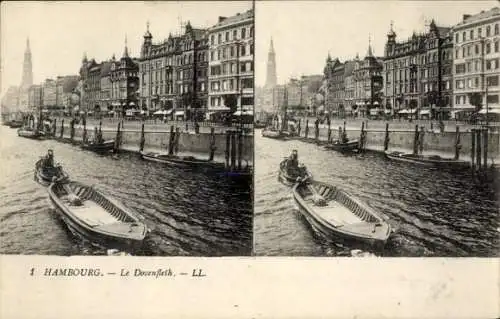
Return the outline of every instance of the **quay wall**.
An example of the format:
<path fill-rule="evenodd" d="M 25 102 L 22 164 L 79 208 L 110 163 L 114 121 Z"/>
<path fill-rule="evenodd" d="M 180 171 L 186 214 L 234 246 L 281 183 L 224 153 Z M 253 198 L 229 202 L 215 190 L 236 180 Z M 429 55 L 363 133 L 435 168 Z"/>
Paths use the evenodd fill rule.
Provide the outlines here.
<path fill-rule="evenodd" d="M 204 133 L 186 132 L 180 131 L 178 150 L 179 154 L 210 154 L 210 142 L 211 138 L 210 133 Z M 149 129 L 146 125 L 144 135 L 145 140 L 144 151 L 167 151 L 170 138 L 170 130 Z M 126 129 L 121 131 L 121 149 L 138 152 L 140 148 L 141 128 L 137 129 Z M 253 163 L 254 138 L 252 134 L 242 134 L 242 158 L 248 162 Z M 214 156 L 221 158 L 225 157 L 227 133 L 218 132 L 214 133 L 215 141 L 215 149 Z M 102 132 L 104 139 L 116 139 L 117 128 L 103 127 Z M 75 126 L 75 135 L 74 140 L 81 141 L 83 137 L 83 126 Z M 70 127 L 65 122 L 63 136 L 70 139 Z M 93 135 L 93 126 L 87 127 L 87 133 L 89 137 Z M 60 124 L 56 131 L 56 136 L 60 136 Z"/>
<path fill-rule="evenodd" d="M 452 158 L 455 154 L 456 132 L 448 131 L 443 132 L 424 130 L 423 145 L 423 153 L 428 155 L 433 154 Z M 389 138 L 388 151 L 395 151 L 412 152 L 415 132 L 408 130 L 393 130 L 389 124 Z M 385 129 L 370 129 L 370 126 L 366 131 L 366 149 L 372 151 L 384 151 Z M 497 132 L 490 132 L 488 138 L 488 162 L 496 163 L 500 163 L 500 134 Z M 465 131 L 460 131 L 460 159 L 471 160 L 472 140 L 471 142 L 472 133 L 469 130 Z M 354 126 L 346 124 L 346 132 L 349 139 L 360 139 L 361 127 L 357 129 L 349 129 Z M 328 127 L 325 125 L 320 125 L 318 139 L 322 142 L 328 141 Z M 338 139 L 339 135 L 339 127 L 331 125 L 331 139 Z M 314 141 L 315 135 L 315 127 L 309 123 L 308 140 Z M 301 137 L 305 137 L 305 125 L 301 129 Z"/>

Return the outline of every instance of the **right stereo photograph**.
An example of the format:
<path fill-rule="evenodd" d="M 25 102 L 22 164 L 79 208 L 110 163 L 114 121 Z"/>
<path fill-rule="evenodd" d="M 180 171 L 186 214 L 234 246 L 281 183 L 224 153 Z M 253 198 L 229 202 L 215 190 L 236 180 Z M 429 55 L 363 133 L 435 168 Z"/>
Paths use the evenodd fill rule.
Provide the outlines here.
<path fill-rule="evenodd" d="M 500 65 L 500 9 L 497 1 L 461 1 L 459 6 L 449 1 L 420 2 L 404 1 L 256 1 L 255 101 L 254 256 L 404 257 L 495 257 L 500 255 L 499 199 Z"/>

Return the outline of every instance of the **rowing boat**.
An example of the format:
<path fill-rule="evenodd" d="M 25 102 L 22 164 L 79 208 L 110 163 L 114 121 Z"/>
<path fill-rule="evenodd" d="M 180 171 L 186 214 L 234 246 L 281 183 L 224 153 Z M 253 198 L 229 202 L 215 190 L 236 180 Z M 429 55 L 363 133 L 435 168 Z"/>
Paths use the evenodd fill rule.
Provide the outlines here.
<path fill-rule="evenodd" d="M 215 162 L 212 160 L 206 159 L 202 159 L 191 156 L 184 156 L 164 154 L 159 153 L 155 152 L 141 152 L 141 157 L 145 160 L 176 166 L 186 167 L 205 168 L 219 169 L 223 170 L 225 167 L 224 163 Z"/>
<path fill-rule="evenodd" d="M 44 186 L 50 185 L 54 179 L 55 176 L 56 181 L 61 183 L 69 181 L 69 175 L 63 170 L 62 166 L 58 165 L 45 167 L 43 165 L 43 158 L 36 162 L 35 167 L 34 179 L 39 183 Z"/>
<path fill-rule="evenodd" d="M 304 165 L 302 165 L 292 171 L 287 168 L 288 158 L 286 158 L 280 163 L 279 170 L 278 180 L 287 186 L 292 186 L 300 180 L 307 178 L 311 178 L 312 176 Z"/>
<path fill-rule="evenodd" d="M 351 242 L 366 244 L 370 246 L 381 247 L 385 244 L 391 233 L 391 227 L 382 216 L 382 214 L 376 211 L 351 195 L 342 190 L 337 187 L 318 181 L 309 180 L 306 182 L 296 184 L 293 189 L 293 196 L 300 212 L 314 229 L 327 238 Z"/>
<path fill-rule="evenodd" d="M 37 129 L 36 129 L 29 127 L 22 127 L 17 130 L 18 136 L 28 138 L 34 139 L 38 139 L 42 138 L 44 134 Z"/>
<path fill-rule="evenodd" d="M 338 151 L 341 152 L 347 152 L 356 150 L 358 147 L 358 140 L 354 140 L 343 143 L 339 142 L 341 141 L 336 140 L 335 142 L 329 143 L 324 146 L 325 149 Z"/>
<path fill-rule="evenodd" d="M 462 169 L 470 167 L 469 162 L 461 160 L 457 160 L 452 158 L 445 158 L 435 155 L 420 155 L 408 153 L 393 151 L 395 152 L 385 152 L 387 158 L 395 161 L 404 162 L 426 166 L 432 166 L 437 167 L 458 169 Z"/>
<path fill-rule="evenodd" d="M 101 143 L 85 143 L 81 145 L 81 148 L 87 150 L 92 151 L 98 153 L 104 153 L 109 152 L 114 150 L 115 145 L 115 141 L 114 139 L 110 139 Z"/>
<path fill-rule="evenodd" d="M 87 240 L 96 246 L 127 251 L 141 248 L 148 230 L 145 224 L 139 220 L 137 213 L 126 207 L 116 200 L 98 191 L 94 188 L 75 181 L 65 183 L 52 183 L 48 188 L 49 197 L 57 212 L 72 233 Z"/>

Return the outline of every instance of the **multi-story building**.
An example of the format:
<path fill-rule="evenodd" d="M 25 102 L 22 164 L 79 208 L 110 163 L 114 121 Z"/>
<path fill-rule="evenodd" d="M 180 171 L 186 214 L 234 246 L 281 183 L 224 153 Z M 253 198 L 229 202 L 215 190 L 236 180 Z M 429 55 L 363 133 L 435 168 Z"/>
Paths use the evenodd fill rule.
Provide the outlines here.
<path fill-rule="evenodd" d="M 138 99 L 139 83 L 139 64 L 137 60 L 132 59 L 129 55 L 127 45 L 125 45 L 124 53 L 119 61 L 116 60 L 114 55 L 110 62 L 104 63 L 106 70 L 103 74 L 101 80 L 101 92 L 102 110 L 106 109 L 115 112 L 115 114 L 120 112 L 123 113 L 127 109 L 135 109 L 141 106 Z"/>
<path fill-rule="evenodd" d="M 381 104 L 381 98 L 383 86 L 383 75 L 382 77 L 383 65 L 382 58 L 375 57 L 372 50 L 371 43 L 369 43 L 367 53 L 364 59 L 362 60 L 357 56 L 354 62 L 353 74 L 354 84 L 354 104 L 353 102 L 354 113 L 360 114 L 364 116 L 369 114 L 373 115 L 377 113 Z"/>
<path fill-rule="evenodd" d="M 14 112 L 18 110 L 19 88 L 20 87 L 14 86 L 10 86 L 5 94 L 2 98 L 1 104 L 2 108 L 2 113 L 5 113 Z"/>
<path fill-rule="evenodd" d="M 229 17 L 219 17 L 218 23 L 209 29 L 209 48 L 210 52 L 209 65 L 209 97 L 208 110 L 215 110 L 223 108 L 231 99 L 235 100 L 238 109 L 249 110 L 253 110 L 254 100 L 254 81 L 253 77 L 254 73 L 253 54 L 254 56 L 254 13 L 252 9 L 245 12 Z"/>
<path fill-rule="evenodd" d="M 454 50 L 453 71 L 454 88 L 453 97 L 453 107 L 455 111 L 466 110 L 472 111 L 476 108 L 471 103 L 470 97 L 475 93 L 480 94 L 483 107 L 487 104 L 492 108 L 500 108 L 499 101 L 500 88 L 499 84 L 500 66 L 499 62 L 500 58 L 500 8 L 496 7 L 490 10 L 474 15 L 464 15 L 462 21 L 453 27 Z"/>
<path fill-rule="evenodd" d="M 70 111 L 70 105 L 69 100 L 70 102 L 71 95 L 79 80 L 79 75 L 69 75 L 67 76 L 57 76 L 56 81 L 56 105 L 57 107 L 66 111 Z"/>
<path fill-rule="evenodd" d="M 35 111 L 39 110 L 43 105 L 43 92 L 42 85 L 32 85 L 29 89 L 29 100 L 28 104 L 30 111 L 34 112 Z"/>
<path fill-rule="evenodd" d="M 383 93 L 386 109 L 391 109 L 393 113 L 408 114 L 416 116 L 430 114 L 431 110 L 436 114 L 446 110 L 445 106 L 450 104 L 450 96 L 452 88 L 452 74 L 450 68 L 453 57 L 450 53 L 452 49 L 452 43 L 450 43 L 450 27 L 440 27 L 432 20 L 426 33 L 422 34 L 414 34 L 407 40 L 400 42 L 396 42 L 396 34 L 391 27 L 386 45 L 383 65 L 384 89 Z"/>
<path fill-rule="evenodd" d="M 57 88 L 56 81 L 52 79 L 47 79 L 43 82 L 42 86 L 42 90 L 43 94 L 42 104 L 45 109 L 52 109 L 56 107 L 57 105 Z"/>
<path fill-rule="evenodd" d="M 354 61 L 346 61 L 344 64 L 344 107 L 345 115 L 352 114 L 354 102 L 355 90 L 354 74 L 353 73 L 355 64 Z"/>
<path fill-rule="evenodd" d="M 205 108 L 207 97 L 208 43 L 206 30 L 193 28 L 189 22 L 185 25 L 185 33 L 178 35 L 169 35 L 168 39 L 156 44 L 152 43 L 152 36 L 149 30 L 149 24 L 145 34 L 139 61 L 139 87 L 140 103 L 143 109 L 147 109 L 153 112 L 159 109 L 166 109 L 170 113 L 174 111 L 179 115 L 183 114 L 184 109 Z"/>
<path fill-rule="evenodd" d="M 324 101 L 326 112 L 333 115 L 337 115 L 344 112 L 344 75 L 345 71 L 344 64 L 338 58 L 332 59 L 330 55 L 328 55 L 324 72 L 325 86 L 323 87 L 324 95 Z"/>

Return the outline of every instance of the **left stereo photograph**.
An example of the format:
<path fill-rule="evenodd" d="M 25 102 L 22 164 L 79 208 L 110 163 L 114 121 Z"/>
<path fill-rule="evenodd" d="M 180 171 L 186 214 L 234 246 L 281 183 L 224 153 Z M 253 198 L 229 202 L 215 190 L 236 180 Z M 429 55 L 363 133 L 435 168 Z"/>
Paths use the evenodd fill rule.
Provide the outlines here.
<path fill-rule="evenodd" d="M 1 62 L 0 189 L 0 254 L 32 255 L 219 256 L 247 256 L 252 255 L 254 142 L 253 133 L 254 83 L 254 13 L 252 1 L 102 2 L 19 2 L 2 2 L 1 19 Z"/>

